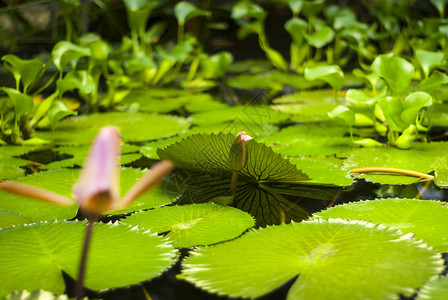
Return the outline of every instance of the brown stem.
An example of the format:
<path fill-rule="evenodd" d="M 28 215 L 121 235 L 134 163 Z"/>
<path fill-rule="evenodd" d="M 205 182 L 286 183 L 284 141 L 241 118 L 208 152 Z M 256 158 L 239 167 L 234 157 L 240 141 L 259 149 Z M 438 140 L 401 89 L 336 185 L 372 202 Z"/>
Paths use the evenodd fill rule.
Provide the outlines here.
<path fill-rule="evenodd" d="M 88 251 L 93 230 L 94 222 L 95 224 L 96 218 L 94 217 L 89 217 L 87 218 L 88 222 L 83 246 L 82 254 L 79 267 L 78 275 L 78 279 L 76 285 L 75 291 L 76 299 L 78 300 L 82 300 L 84 296 L 84 288 L 83 284 L 85 276 L 86 265 L 88 253 Z"/>
<path fill-rule="evenodd" d="M 419 172 L 402 169 L 395 168 L 379 167 L 367 167 L 365 168 L 361 168 L 353 169 L 349 172 L 354 173 L 368 173 L 375 172 L 392 173 L 422 178 L 430 180 L 434 180 L 434 176 L 427 174 Z"/>

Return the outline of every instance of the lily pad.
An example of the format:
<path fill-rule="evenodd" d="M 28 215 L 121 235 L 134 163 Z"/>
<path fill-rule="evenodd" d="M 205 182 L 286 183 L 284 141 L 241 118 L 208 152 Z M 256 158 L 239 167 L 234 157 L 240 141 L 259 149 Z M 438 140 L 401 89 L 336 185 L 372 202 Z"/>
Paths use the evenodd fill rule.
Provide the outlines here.
<path fill-rule="evenodd" d="M 275 91 L 281 91 L 285 85 L 288 85 L 298 89 L 309 89 L 315 87 L 321 86 L 324 84 L 317 82 L 311 82 L 307 81 L 304 77 L 294 74 L 290 74 L 282 72 L 272 71 L 272 72 L 253 74 L 244 74 L 236 76 L 230 79 L 229 83 L 232 87 L 240 89 L 254 89 L 258 88 L 263 89 L 269 89 Z"/>
<path fill-rule="evenodd" d="M 124 113 L 113 112 L 111 113 L 91 114 L 91 115 L 70 118 L 58 123 L 54 133 L 54 142 L 57 144 L 69 144 L 73 145 L 78 144 L 87 144 L 92 142 L 101 127 L 108 125 L 114 125 L 120 128 L 123 140 L 135 142 L 153 140 L 174 135 L 187 130 L 190 124 L 186 119 L 179 117 L 164 115 L 134 113 Z M 42 138 L 51 140 L 53 136 L 51 132 L 41 131 L 43 132 L 36 132 L 36 136 Z"/>
<path fill-rule="evenodd" d="M 448 292 L 448 276 L 443 276 L 436 280 L 432 281 L 428 283 L 420 290 L 416 299 L 419 300 L 443 300 L 445 299 Z"/>
<path fill-rule="evenodd" d="M 66 295 L 56 295 L 50 292 L 41 290 L 35 290 L 31 293 L 25 290 L 19 292 L 15 292 L 7 296 L 6 300 L 69 300 L 68 296 Z"/>
<path fill-rule="evenodd" d="M 194 124 L 204 126 L 228 122 L 236 122 L 254 124 L 277 124 L 288 119 L 289 115 L 276 111 L 266 106 L 251 105 L 253 106 L 238 106 L 220 110 L 200 113 L 195 114 L 190 117 L 191 122 Z"/>
<path fill-rule="evenodd" d="M 139 111 L 165 113 L 179 109 L 185 106 L 195 111 L 204 111 L 212 109 L 216 109 L 222 107 L 227 107 L 224 104 L 213 101 L 211 96 L 209 94 L 201 93 L 167 93 L 172 96 L 166 96 L 160 93 L 155 93 L 151 90 L 146 90 L 142 91 L 133 91 L 124 99 L 119 103 L 125 105 L 136 104 L 138 105 Z"/>
<path fill-rule="evenodd" d="M 14 224 L 8 219 L 0 219 L 0 227 L 4 227 L 12 225 L 28 223 L 32 222 L 70 219 L 76 216 L 78 206 L 73 199 L 73 206 L 58 206 L 53 204 L 42 202 L 1 191 L 0 192 L 0 210 L 4 213 L 14 214 L 22 217 L 17 217 Z M 72 189 L 78 178 L 80 173 L 80 169 L 60 169 L 60 170 L 41 172 L 37 174 L 19 178 L 18 177 L 15 181 L 29 184 L 55 192 L 67 197 L 72 198 Z M 144 194 L 126 208 L 108 213 L 118 214 L 148 208 L 158 207 L 173 202 L 178 196 L 178 189 L 167 181 Z M 144 171 L 130 168 L 123 168 L 121 174 L 121 188 L 122 195 L 132 187 L 144 173 Z"/>
<path fill-rule="evenodd" d="M 16 290 L 26 290 L 44 289 L 59 294 L 65 291 L 61 270 L 65 271 L 73 278 L 77 277 L 79 259 L 86 228 L 85 222 L 66 222 L 39 223 L 0 230 L 0 238 L 2 246 L 0 250 L 1 256 L 0 295 L 4 296 Z M 119 224 L 109 224 L 97 223 L 94 227 L 89 253 L 85 282 L 85 287 L 96 290 L 120 287 L 138 283 L 155 277 L 172 265 L 177 254 L 166 239 L 137 228 L 132 228 Z"/>
<path fill-rule="evenodd" d="M 394 198 L 396 199 L 380 199 L 369 201 L 362 201 L 340 205 L 315 214 L 316 217 L 326 219 L 339 217 L 340 218 L 358 220 L 363 220 L 399 229 L 404 233 L 413 233 L 416 239 L 420 239 L 440 252 L 448 252 L 448 238 L 446 234 L 448 231 L 448 203 L 432 200 L 402 199 Z"/>
<path fill-rule="evenodd" d="M 303 219 L 308 213 L 296 204 L 286 199 L 281 195 L 298 195 L 318 199 L 331 199 L 337 191 L 333 188 L 318 187 L 301 183 L 309 178 L 279 154 L 275 154 L 272 149 L 261 143 L 250 141 L 247 145 L 248 160 L 246 166 L 239 172 L 237 192 L 233 201 L 233 205 L 249 213 L 256 218 L 257 226 L 263 226 Z M 221 133 L 217 135 L 197 134 L 158 151 L 160 158 L 171 160 L 180 169 L 188 170 L 190 175 L 184 178 L 186 189 L 179 201 L 183 203 L 198 203 L 211 201 L 214 197 L 229 196 L 230 184 L 232 173 L 228 163 L 228 156 L 234 135 Z"/>
<path fill-rule="evenodd" d="M 63 167 L 72 167 L 77 166 L 81 167 L 83 165 L 90 148 L 90 145 L 79 145 L 77 146 L 64 146 L 52 149 L 52 150 L 60 155 L 68 155 L 73 157 L 61 160 L 55 161 L 45 165 L 40 169 L 57 169 Z M 122 155 L 121 156 L 121 165 L 125 165 L 134 161 L 140 158 L 142 154 L 139 154 L 140 147 L 128 144 L 124 144 L 121 148 Z"/>
<path fill-rule="evenodd" d="M 25 166 L 29 163 L 25 160 L 17 157 L 19 156 L 36 149 L 36 147 L 22 146 L 0 146 L 0 180 L 17 178 L 24 175 L 24 169 L 20 168 Z"/>
<path fill-rule="evenodd" d="M 350 176 L 349 171 L 342 167 L 343 161 L 339 159 L 331 157 L 319 156 L 309 157 L 293 158 L 289 159 L 289 161 L 305 172 L 312 179 L 308 182 L 318 183 L 328 185 L 349 186 L 353 183 L 354 179 Z"/>
<path fill-rule="evenodd" d="M 197 248 L 183 263 L 183 273 L 188 281 L 210 292 L 228 296 L 254 298 L 264 295 L 289 280 L 300 274 L 299 278 L 294 282 L 288 294 L 287 299 L 383 299 L 395 297 L 399 294 L 412 295 L 415 289 L 421 287 L 428 280 L 443 270 L 443 263 L 436 251 L 415 240 L 408 235 L 403 235 L 393 230 L 361 221 L 324 220 L 320 221 L 285 224 L 252 231 L 233 241 L 213 246 Z"/>
<path fill-rule="evenodd" d="M 405 169 L 425 173 L 436 171 L 436 173 L 445 171 L 447 164 L 446 154 L 448 150 L 448 143 L 444 142 L 434 142 L 432 143 L 415 143 L 412 148 L 408 150 L 402 150 L 390 147 L 378 148 L 361 148 L 353 149 L 350 155 L 344 162 L 344 168 L 351 169 L 366 167 L 385 167 Z M 368 181 L 386 184 L 410 184 L 419 181 L 419 178 L 400 175 L 393 175 L 382 173 L 366 173 L 364 174 L 356 174 L 355 177 L 359 178 L 363 178 Z M 436 174 L 435 183 L 439 186 L 448 186 L 448 178 L 444 177 L 439 178 Z"/>
<path fill-rule="evenodd" d="M 231 207 L 208 203 L 203 204 L 181 205 L 163 207 L 148 211 L 135 213 L 119 222 L 131 225 L 137 225 L 141 228 L 150 229 L 155 232 L 160 233 L 168 232 L 166 237 L 170 239 L 175 247 L 189 247 L 199 245 L 208 245 L 232 239 L 240 235 L 247 229 L 254 225 L 254 220 L 250 215 L 240 210 Z"/>

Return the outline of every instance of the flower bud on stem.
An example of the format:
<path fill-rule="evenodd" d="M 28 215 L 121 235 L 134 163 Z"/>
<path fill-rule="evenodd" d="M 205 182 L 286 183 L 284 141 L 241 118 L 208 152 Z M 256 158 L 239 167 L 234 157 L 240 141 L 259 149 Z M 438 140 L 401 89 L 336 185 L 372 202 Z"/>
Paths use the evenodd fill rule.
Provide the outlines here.
<path fill-rule="evenodd" d="M 247 151 L 247 141 L 253 139 L 253 137 L 248 136 L 245 131 L 240 131 L 235 137 L 231 146 L 228 159 L 229 165 L 232 170 L 231 186 L 230 188 L 232 195 L 236 193 L 238 174 L 246 165 L 248 156 Z"/>

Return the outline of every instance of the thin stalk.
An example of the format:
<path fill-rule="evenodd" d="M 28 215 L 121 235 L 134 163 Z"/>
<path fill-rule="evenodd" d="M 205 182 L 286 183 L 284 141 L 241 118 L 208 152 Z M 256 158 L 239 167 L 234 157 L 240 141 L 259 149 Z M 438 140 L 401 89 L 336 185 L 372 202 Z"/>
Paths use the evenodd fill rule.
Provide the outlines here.
<path fill-rule="evenodd" d="M 93 217 L 89 217 L 88 219 L 87 217 L 88 223 L 88 225 L 86 231 L 82 253 L 81 259 L 80 262 L 78 274 L 78 281 L 77 281 L 75 290 L 76 294 L 76 299 L 78 300 L 82 300 L 84 296 L 84 288 L 83 284 L 85 276 L 86 265 L 89 247 L 93 230 L 93 227 L 96 220 L 97 219 Z"/>
<path fill-rule="evenodd" d="M 184 24 L 179 24 L 178 28 L 178 32 L 177 43 L 179 44 L 183 42 L 184 36 Z"/>
<path fill-rule="evenodd" d="M 237 186 L 238 172 L 236 171 L 232 171 L 231 188 L 230 186 L 231 193 L 233 196 L 236 192 Z"/>
<path fill-rule="evenodd" d="M 375 172 L 390 173 L 403 175 L 417 177 L 429 180 L 434 180 L 434 176 L 427 174 L 419 172 L 408 170 L 395 168 L 381 167 L 367 167 L 363 168 L 352 169 L 349 173 L 368 173 Z"/>

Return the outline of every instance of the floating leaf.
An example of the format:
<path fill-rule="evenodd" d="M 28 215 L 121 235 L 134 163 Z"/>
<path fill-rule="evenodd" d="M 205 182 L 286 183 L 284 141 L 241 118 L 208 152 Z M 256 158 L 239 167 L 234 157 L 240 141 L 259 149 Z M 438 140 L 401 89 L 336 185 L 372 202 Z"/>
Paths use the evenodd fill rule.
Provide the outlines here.
<path fill-rule="evenodd" d="M 160 115 L 139 114 L 111 112 L 111 113 L 91 114 L 87 116 L 76 117 L 64 120 L 57 124 L 54 133 L 54 142 L 57 144 L 87 144 L 93 141 L 100 127 L 108 125 L 113 125 L 119 127 L 124 141 L 142 141 L 151 140 L 174 135 L 188 129 L 190 123 L 185 119 L 180 117 Z M 41 138 L 48 139 L 52 139 L 52 132 L 36 132 L 36 136 Z"/>
<path fill-rule="evenodd" d="M 175 247 L 189 247 L 199 245 L 207 245 L 217 243 L 235 238 L 254 225 L 254 221 L 251 216 L 246 213 L 234 208 L 210 203 L 199 204 L 168 206 L 148 211 L 135 213 L 119 222 L 131 225 L 137 225 L 141 228 L 150 229 L 155 232 L 160 233 L 170 232 L 165 236 L 170 239 Z"/>
<path fill-rule="evenodd" d="M 324 188 L 300 183 L 309 178 L 280 155 L 274 153 L 272 149 L 261 143 L 250 141 L 247 145 L 248 161 L 246 167 L 239 172 L 237 192 L 233 204 L 237 207 L 252 214 L 256 219 L 258 227 L 301 219 L 308 214 L 297 205 L 285 199 L 282 195 L 299 195 L 312 198 L 325 199 L 331 198 L 337 192 L 336 188 Z M 232 172 L 228 164 L 229 151 L 234 138 L 233 134 L 225 134 L 210 135 L 200 134 L 194 135 L 158 151 L 159 158 L 173 161 L 176 167 L 193 172 L 185 181 L 186 190 L 180 199 L 180 203 L 186 203 L 207 202 L 218 196 L 228 196 Z"/>
<path fill-rule="evenodd" d="M 5 87 L 1 87 L 0 89 L 4 91 L 8 96 L 10 100 L 14 107 L 15 117 L 18 119 L 25 115 L 31 111 L 33 107 L 33 100 L 31 96 L 27 95 L 16 90 L 11 88 Z"/>
<path fill-rule="evenodd" d="M 344 162 L 344 168 L 351 169 L 366 167 L 387 167 L 405 169 L 425 173 L 436 171 L 436 176 L 435 181 L 438 186 L 446 186 L 448 183 L 447 177 L 438 179 L 437 173 L 446 169 L 448 163 L 445 154 L 448 149 L 448 143 L 442 142 L 432 143 L 417 143 L 413 145 L 413 148 L 405 151 L 391 147 L 379 148 L 359 148 L 351 150 L 351 153 Z M 415 183 L 419 178 L 400 175 L 383 174 L 379 173 L 367 173 L 365 174 L 357 174 L 356 177 L 360 178 L 364 178 L 369 181 L 387 184 L 408 184 Z"/>
<path fill-rule="evenodd" d="M 86 226 L 85 222 L 72 222 L 39 223 L 0 230 L 0 241 L 2 245 L 0 251 L 2 272 L 0 276 L 0 295 L 4 296 L 16 290 L 26 290 L 44 289 L 59 294 L 65 291 L 61 270 L 65 271 L 73 278 L 77 277 L 79 259 Z M 118 224 L 109 224 L 97 223 L 94 227 L 89 252 L 85 282 L 85 287 L 96 290 L 120 287 L 138 283 L 152 278 L 158 275 L 174 263 L 176 254 L 170 243 L 166 239 L 137 228 L 132 228 Z"/>
<path fill-rule="evenodd" d="M 445 299 L 448 292 L 448 276 L 443 276 L 436 280 L 431 281 L 424 286 L 419 292 L 417 296 L 416 300 L 443 300 Z"/>
<path fill-rule="evenodd" d="M 448 230 L 448 206 L 446 202 L 430 200 L 404 199 L 397 199 L 380 199 L 369 201 L 363 201 L 339 205 L 315 214 L 316 217 L 325 219 L 334 218 L 338 218 L 358 220 L 363 220 L 399 229 L 404 233 L 413 233 L 416 239 L 420 239 L 440 252 L 448 252 L 448 237 L 445 235 Z"/>
<path fill-rule="evenodd" d="M 0 191 L 0 211 L 7 213 L 23 216 L 26 223 L 41 221 L 45 221 L 70 219 L 75 217 L 78 207 L 74 199 L 72 206 L 59 206 L 52 204 L 38 201 L 2 191 Z M 41 172 L 37 174 L 15 179 L 15 181 L 32 185 L 52 191 L 67 197 L 72 198 L 72 189 L 78 178 L 80 173 L 80 169 L 60 169 L 60 170 Z M 133 211 L 161 206 L 173 202 L 179 195 L 178 187 L 167 181 L 152 189 L 141 196 L 124 209 L 107 212 L 111 214 L 119 214 Z M 121 192 L 123 196 L 143 175 L 145 171 L 131 168 L 123 168 L 121 172 Z M 11 225 L 9 221 L 4 224 L 1 218 L 0 227 Z M 24 224 L 20 222 L 14 224 Z M 20 217 L 16 220 L 20 221 Z"/>
<path fill-rule="evenodd" d="M 233 241 L 213 246 L 196 248 L 192 255 L 183 261 L 183 273 L 188 281 L 210 292 L 233 297 L 255 298 L 264 295 L 289 280 L 300 274 L 289 291 L 287 299 L 383 299 L 390 298 L 399 294 L 412 295 L 414 289 L 421 287 L 428 280 L 439 273 L 443 268 L 443 262 L 437 252 L 410 237 L 384 227 L 361 221 L 330 220 L 326 221 L 285 224 L 252 231 Z"/>
<path fill-rule="evenodd" d="M 249 106 L 237 106 L 219 110 L 200 113 L 195 114 L 190 117 L 191 123 L 199 125 L 209 125 L 227 122 L 235 122 L 235 121 L 243 123 L 260 124 L 277 124 L 288 119 L 289 115 L 274 110 L 267 106 L 257 105 L 253 105 Z"/>
<path fill-rule="evenodd" d="M 15 292 L 7 296 L 6 300 L 69 300 L 68 296 L 66 295 L 55 295 L 52 293 L 47 291 L 39 290 L 35 290 L 31 293 L 25 290 L 24 290 L 20 292 Z"/>

